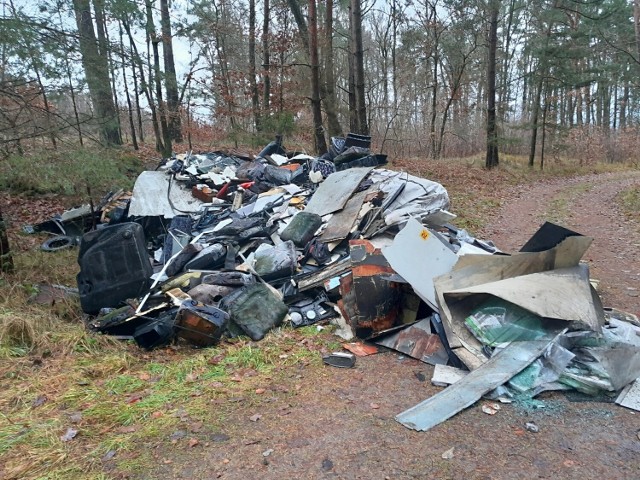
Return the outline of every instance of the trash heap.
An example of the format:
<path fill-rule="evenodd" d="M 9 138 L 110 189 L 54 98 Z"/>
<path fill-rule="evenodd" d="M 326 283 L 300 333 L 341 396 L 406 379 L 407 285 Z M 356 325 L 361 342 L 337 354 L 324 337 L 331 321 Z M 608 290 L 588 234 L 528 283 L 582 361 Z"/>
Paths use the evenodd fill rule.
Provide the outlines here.
<path fill-rule="evenodd" d="M 221 338 L 245 335 L 258 342 L 270 330 L 285 323 L 297 327 L 328 321 L 336 325 L 335 333 L 348 341 L 354 336 L 434 365 L 434 383 L 451 386 L 396 417 L 403 425 L 416 430 L 429 429 L 486 396 L 507 401 L 518 395 L 532 397 L 544 391 L 573 389 L 591 395 L 620 393 L 617 403 L 640 410 L 640 355 L 640 322 L 631 314 L 603 308 L 589 277 L 588 266 L 580 261 L 593 239 L 548 222 L 515 255 L 504 254 L 490 242 L 478 239 L 448 223 L 454 219 L 445 188 L 436 182 L 383 168 L 387 157 L 369 153 L 370 138 L 351 134 L 344 138 L 333 138 L 328 154 L 320 158 L 285 150 L 279 137 L 255 157 L 229 152 L 178 155 L 138 177 L 131 196 L 122 191 L 103 200 L 98 211 L 72 216 L 74 224 L 91 225 L 80 241 L 78 287 L 82 309 L 93 316 L 90 325 L 99 332 L 133 340 L 147 350 L 179 339 L 200 347 L 215 345 Z M 352 367 L 356 357 L 338 353 L 327 364 Z M 53 222 L 64 233 L 65 222 Z"/>

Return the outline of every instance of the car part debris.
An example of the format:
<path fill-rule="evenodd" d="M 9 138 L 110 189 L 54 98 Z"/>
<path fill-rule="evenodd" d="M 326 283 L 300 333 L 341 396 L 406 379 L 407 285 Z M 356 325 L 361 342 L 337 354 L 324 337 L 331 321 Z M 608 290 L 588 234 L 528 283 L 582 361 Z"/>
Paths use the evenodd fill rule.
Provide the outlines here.
<path fill-rule="evenodd" d="M 351 368 L 355 366 L 356 360 L 356 356 L 350 353 L 340 352 L 334 352 L 331 354 L 323 357 L 323 362 L 328 365 L 335 367 L 342 368 Z"/>

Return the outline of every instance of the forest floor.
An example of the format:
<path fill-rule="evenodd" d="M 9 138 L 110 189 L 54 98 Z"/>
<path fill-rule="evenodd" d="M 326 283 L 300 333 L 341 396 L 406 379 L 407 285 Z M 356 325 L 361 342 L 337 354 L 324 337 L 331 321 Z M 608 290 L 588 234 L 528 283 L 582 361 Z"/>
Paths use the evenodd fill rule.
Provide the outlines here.
<path fill-rule="evenodd" d="M 1 359 L 0 370 L 0 479 L 28 478 L 243 479 L 424 479 L 467 478 L 471 479 L 540 478 L 591 479 L 640 478 L 640 414 L 620 407 L 607 398 L 592 399 L 576 394 L 546 393 L 536 401 L 506 405 L 494 416 L 484 414 L 480 402 L 427 432 L 410 431 L 394 420 L 395 415 L 440 391 L 430 383 L 433 367 L 390 351 L 358 359 L 354 369 L 337 369 L 322 365 L 320 355 L 341 346 L 331 333 L 310 328 L 293 331 L 281 329 L 258 343 L 242 341 L 212 349 L 168 348 L 150 352 L 83 333 L 66 309 L 56 321 L 65 332 L 22 356 Z M 403 168 L 446 185 L 452 199 L 452 211 L 462 215 L 458 223 L 480 238 L 492 239 L 505 252 L 517 251 L 546 219 L 595 238 L 585 256 L 605 304 L 640 315 L 640 222 L 637 193 L 640 188 L 640 173 L 637 169 L 598 173 L 583 171 L 566 176 L 522 174 L 503 168 L 493 172 L 466 165 L 396 162 L 391 168 Z M 55 261 L 36 251 L 37 243 L 17 234 L 17 225 L 36 210 L 60 199 L 40 200 L 30 209 L 30 200 L 0 194 L 4 213 L 12 222 L 11 240 L 21 245 L 18 266 L 25 269 L 38 265 L 44 280 L 60 269 L 58 283 L 72 284 L 76 266 L 64 271 L 63 264 L 75 262 L 73 252 L 56 254 Z M 17 311 L 27 277 L 8 278 L 9 291 L 0 291 L 0 315 Z M 59 439 L 71 426 L 79 433 L 67 443 Z M 523 425 L 532 420 L 541 430 L 537 433 L 528 432 Z M 453 448 L 452 458 L 442 455 Z"/>

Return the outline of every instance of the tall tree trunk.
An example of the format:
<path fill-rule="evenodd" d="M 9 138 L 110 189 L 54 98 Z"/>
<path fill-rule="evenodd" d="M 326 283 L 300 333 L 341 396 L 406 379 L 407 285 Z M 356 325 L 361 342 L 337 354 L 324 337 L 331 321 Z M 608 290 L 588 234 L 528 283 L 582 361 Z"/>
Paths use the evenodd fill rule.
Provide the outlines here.
<path fill-rule="evenodd" d="M 263 78 L 263 100 L 262 107 L 263 115 L 269 117 L 270 105 L 271 86 L 270 69 L 269 35 L 270 9 L 270 0 L 264 0 L 263 18 L 262 39 L 263 61 L 263 67 L 264 71 Z"/>
<path fill-rule="evenodd" d="M 153 17 L 151 0 L 145 0 L 146 14 L 146 23 L 147 49 L 151 45 L 153 56 L 153 72 L 149 64 L 149 85 L 155 85 L 155 92 L 159 115 L 159 119 L 162 135 L 162 140 L 160 152 L 164 157 L 169 157 L 172 152 L 172 139 L 169 131 L 168 118 L 168 111 L 166 103 L 163 100 L 159 51 L 159 44 L 161 40 L 157 38 Z"/>
<path fill-rule="evenodd" d="M 533 104 L 532 117 L 532 127 L 530 141 L 530 148 L 529 159 L 528 164 L 530 168 L 534 166 L 537 138 L 537 134 L 539 126 L 538 123 L 542 93 L 544 77 L 542 71 L 536 88 L 536 94 L 535 99 Z"/>
<path fill-rule="evenodd" d="M 350 0 L 351 11 L 350 11 L 352 20 L 350 24 L 352 28 L 351 35 L 353 38 L 352 51 L 354 72 L 355 94 L 355 101 L 357 124 L 358 129 L 355 133 L 366 135 L 370 134 L 367 119 L 364 62 L 363 40 L 362 31 L 362 13 L 360 0 Z"/>
<path fill-rule="evenodd" d="M 137 64 L 140 76 L 141 88 L 149 105 L 151 112 L 152 125 L 156 142 L 156 150 L 161 151 L 163 150 L 162 141 L 162 137 L 158 120 L 158 116 L 151 86 L 147 83 L 142 60 L 140 56 L 135 42 L 133 38 L 129 23 L 123 18 L 123 26 L 129 38 L 132 53 L 132 57 L 134 64 L 132 67 L 135 73 L 135 64 Z M 140 126 L 142 126 L 140 113 L 139 100 L 138 98 L 137 104 Z M 142 127 L 140 131 L 142 132 Z"/>
<path fill-rule="evenodd" d="M 321 155 L 327 152 L 327 148 L 322 121 L 321 103 L 320 94 L 320 80 L 318 50 L 318 39 L 316 9 L 316 0 L 309 0 L 309 36 L 311 71 L 311 104 L 313 119 L 316 152 Z"/>
<path fill-rule="evenodd" d="M 261 131 L 260 118 L 260 105 L 258 88 L 256 78 L 256 63 L 255 59 L 256 53 L 256 17 L 255 0 L 249 0 L 249 40 L 248 44 L 249 52 L 249 78 L 252 100 L 252 111 L 254 119 L 254 124 L 256 131 Z"/>
<path fill-rule="evenodd" d="M 110 87 L 109 71 L 106 56 L 100 55 L 93 25 L 89 0 L 73 0 L 74 9 L 79 38 L 81 57 L 92 102 L 101 123 L 100 128 L 102 138 L 108 145 L 118 145 L 122 144 L 117 121 L 117 112 L 114 104 Z"/>
<path fill-rule="evenodd" d="M 634 18 L 635 37 L 637 52 L 637 62 L 640 62 L 640 0 L 634 0 L 634 6 L 633 10 Z"/>
<path fill-rule="evenodd" d="M 6 229 L 6 225 L 2 215 L 2 211 L 0 208 L 0 272 L 6 273 L 10 273 L 14 271 L 14 264 Z"/>
<path fill-rule="evenodd" d="M 435 3 L 430 5 L 429 17 L 429 23 L 432 33 L 431 44 L 432 53 L 431 57 L 433 62 L 432 76 L 431 115 L 429 127 L 430 158 L 435 159 L 437 155 L 436 136 L 437 107 L 438 84 L 439 46 L 438 42 L 439 38 L 437 13 Z"/>
<path fill-rule="evenodd" d="M 492 0 L 490 3 L 490 19 L 488 45 L 489 46 L 487 68 L 487 117 L 486 121 L 487 131 L 487 135 L 486 168 L 493 168 L 499 165 L 498 146 L 498 137 L 496 119 L 496 107 L 495 103 L 496 97 L 496 63 L 497 37 L 498 17 L 500 8 L 500 4 L 499 0 Z"/>
<path fill-rule="evenodd" d="M 127 103 L 129 124 L 131 133 L 132 143 L 135 151 L 139 149 L 135 127 L 132 104 L 129 92 L 128 83 L 126 75 L 126 69 L 124 44 L 122 26 L 119 22 L 119 33 L 120 51 L 122 62 L 121 62 L 123 81 L 125 95 Z"/>
<path fill-rule="evenodd" d="M 343 134 L 337 112 L 337 100 L 335 91 L 336 85 L 334 69 L 333 30 L 333 0 L 326 0 L 325 20 L 324 59 L 324 78 L 325 90 L 324 103 L 327 116 L 328 131 L 330 136 L 339 136 Z"/>
<path fill-rule="evenodd" d="M 164 75 L 167 104 L 168 127 L 170 139 L 180 144 L 183 140 L 181 126 L 181 120 L 179 108 L 179 98 L 173 49 L 171 22 L 169 11 L 169 0 L 160 0 L 161 18 L 161 28 L 163 48 Z"/>

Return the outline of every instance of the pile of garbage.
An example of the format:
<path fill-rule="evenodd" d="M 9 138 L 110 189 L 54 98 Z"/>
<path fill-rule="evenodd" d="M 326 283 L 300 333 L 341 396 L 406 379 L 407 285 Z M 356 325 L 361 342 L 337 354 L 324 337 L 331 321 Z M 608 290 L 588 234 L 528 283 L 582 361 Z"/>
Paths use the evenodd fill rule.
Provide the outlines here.
<path fill-rule="evenodd" d="M 640 323 L 635 316 L 603 307 L 590 279 L 587 265 L 579 262 L 593 239 L 548 222 L 515 255 L 504 254 L 489 241 L 480 240 L 453 226 L 447 192 L 440 183 L 384 168 L 387 156 L 370 154 L 370 138 L 352 134 L 332 140 L 329 153 L 320 158 L 285 150 L 279 137 L 255 157 L 234 152 L 186 153 L 166 160 L 157 170 L 142 172 L 132 191 L 108 195 L 97 207 L 87 206 L 31 228 L 35 231 L 54 231 L 74 239 L 82 233 L 78 258 L 80 269 L 77 279 L 81 305 L 96 331 L 134 340 L 147 350 L 179 340 L 201 347 L 213 346 L 224 337 L 246 335 L 258 342 L 273 328 L 286 324 L 298 327 L 327 321 L 336 325 L 335 333 L 347 340 L 357 337 L 435 365 L 434 382 L 453 385 L 396 417 L 406 427 L 426 431 L 487 395 L 507 401 L 515 395 L 535 396 L 544 391 L 573 389 L 591 395 L 622 390 L 617 402 L 638 410 L 640 366 Z M 356 357 L 339 353 L 326 362 L 338 366 L 352 366 Z"/>

